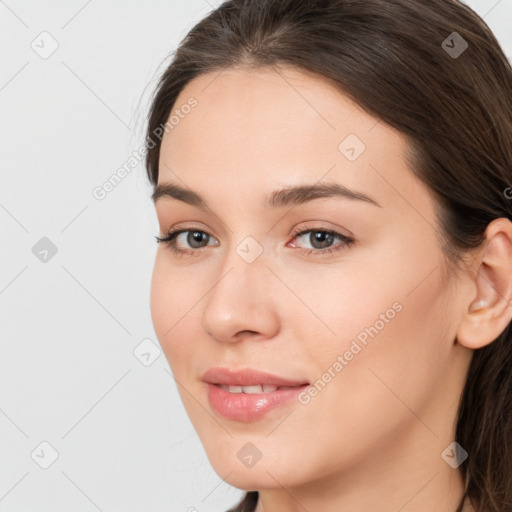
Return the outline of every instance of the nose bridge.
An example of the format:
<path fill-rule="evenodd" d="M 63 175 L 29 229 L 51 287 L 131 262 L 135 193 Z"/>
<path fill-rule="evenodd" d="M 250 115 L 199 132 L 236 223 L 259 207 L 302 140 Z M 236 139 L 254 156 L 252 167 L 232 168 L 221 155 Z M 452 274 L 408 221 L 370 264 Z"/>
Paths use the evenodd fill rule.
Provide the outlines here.
<path fill-rule="evenodd" d="M 215 281 L 205 299 L 202 320 L 204 328 L 211 336 L 219 341 L 233 341 L 240 331 L 251 331 L 269 336 L 276 327 L 277 319 L 275 305 L 269 292 L 271 284 L 272 274 L 266 267 L 268 260 L 262 245 L 253 237 L 247 236 L 239 242 L 234 244 L 219 265 Z"/>
<path fill-rule="evenodd" d="M 228 250 L 222 256 L 222 264 L 219 271 L 219 277 L 222 276 L 236 273 L 240 284 L 245 284 L 257 289 L 257 285 L 262 279 L 266 279 L 269 272 L 266 266 L 269 262 L 269 258 L 270 250 L 264 238 L 265 234 L 261 233 L 254 235 L 248 234 L 247 230 L 238 232 L 233 231 L 230 236 L 231 240 Z"/>

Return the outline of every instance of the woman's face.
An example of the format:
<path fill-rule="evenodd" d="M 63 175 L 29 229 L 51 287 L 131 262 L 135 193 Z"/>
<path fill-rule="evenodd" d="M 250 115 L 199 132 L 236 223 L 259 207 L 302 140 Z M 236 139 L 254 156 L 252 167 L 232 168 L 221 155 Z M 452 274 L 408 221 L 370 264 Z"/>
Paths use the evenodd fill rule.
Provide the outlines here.
<path fill-rule="evenodd" d="M 406 141 L 400 133 L 366 113 L 326 81 L 289 67 L 250 70 L 235 69 L 198 76 L 182 90 L 172 113 L 193 97 L 198 105 L 184 111 L 162 140 L 158 186 L 173 185 L 187 190 L 169 189 L 155 200 L 161 237 L 171 228 L 186 230 L 174 238 L 174 248 L 161 242 L 157 250 L 151 289 L 151 310 L 155 330 L 178 385 L 183 403 L 216 472 L 231 485 L 246 489 L 289 488 L 336 477 L 348 471 L 369 475 L 390 461 L 422 458 L 442 465 L 441 454 L 451 440 L 458 396 L 463 385 L 470 352 L 454 342 L 461 309 L 451 281 L 442 277 L 443 256 L 438 240 L 433 199 L 405 162 Z M 250 370 L 264 372 L 284 380 L 250 374 Z M 293 389 L 275 389 L 278 384 L 289 384 Z"/>

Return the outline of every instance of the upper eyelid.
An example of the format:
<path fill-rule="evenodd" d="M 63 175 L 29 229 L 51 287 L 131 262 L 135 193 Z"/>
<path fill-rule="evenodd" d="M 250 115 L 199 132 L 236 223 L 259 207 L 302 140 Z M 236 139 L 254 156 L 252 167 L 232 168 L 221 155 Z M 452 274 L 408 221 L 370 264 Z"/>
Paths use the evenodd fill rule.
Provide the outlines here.
<path fill-rule="evenodd" d="M 311 231 L 323 232 L 327 232 L 345 236 L 349 237 L 352 235 L 341 233 L 334 228 L 330 228 L 319 226 L 314 226 L 312 227 L 306 227 L 295 230 L 295 228 L 290 236 L 296 237 L 304 234 Z M 205 229 L 194 227 L 174 227 L 163 232 L 165 236 L 172 234 L 180 234 L 184 232 L 193 231 L 197 231 L 205 233 L 209 236 L 216 238 L 215 236 L 210 233 L 207 229 Z"/>
<path fill-rule="evenodd" d="M 321 231 L 338 233 L 347 237 L 351 237 L 353 236 L 346 228 L 330 227 L 318 225 L 309 226 L 303 226 L 300 228 L 294 228 L 292 233 L 294 237 L 304 232 L 311 231 Z M 164 234 L 164 236 L 171 232 L 175 233 L 179 231 L 199 231 L 204 232 L 211 236 L 214 236 L 207 228 L 203 228 L 199 226 L 180 226 L 181 223 L 178 223 L 177 225 L 165 230 L 161 230 Z M 308 221 L 311 222 L 317 222 L 321 223 L 326 221 L 317 220 L 319 221 Z M 344 233 L 339 231 L 346 231 Z"/>

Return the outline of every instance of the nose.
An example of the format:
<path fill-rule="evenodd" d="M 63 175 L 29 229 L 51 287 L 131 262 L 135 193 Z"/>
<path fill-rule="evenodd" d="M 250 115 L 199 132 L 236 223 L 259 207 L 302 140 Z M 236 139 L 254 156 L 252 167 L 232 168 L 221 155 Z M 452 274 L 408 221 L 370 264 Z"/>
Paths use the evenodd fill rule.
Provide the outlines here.
<path fill-rule="evenodd" d="M 261 257 L 251 263 L 244 261 L 235 253 L 234 256 L 227 259 L 213 282 L 211 290 L 206 295 L 203 303 L 202 322 L 203 329 L 215 341 L 223 343 L 231 343 L 247 339 L 269 339 L 276 335 L 279 329 L 279 318 L 275 300 L 276 294 L 270 294 L 272 288 L 275 293 L 276 278 L 266 266 L 265 259 Z"/>

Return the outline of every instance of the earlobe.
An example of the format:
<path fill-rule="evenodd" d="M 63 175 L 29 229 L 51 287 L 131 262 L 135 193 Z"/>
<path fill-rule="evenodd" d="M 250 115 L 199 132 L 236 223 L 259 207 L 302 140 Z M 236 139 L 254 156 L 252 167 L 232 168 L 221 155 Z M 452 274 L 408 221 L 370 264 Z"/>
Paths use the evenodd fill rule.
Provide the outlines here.
<path fill-rule="evenodd" d="M 476 272 L 472 289 L 477 291 L 469 299 L 469 304 L 461 320 L 457 334 L 457 342 L 467 348 L 476 349 L 487 345 L 496 339 L 505 329 L 512 319 L 512 224 L 508 219 L 500 218 L 494 220 L 487 226 L 484 250 L 479 252 L 472 265 Z"/>

